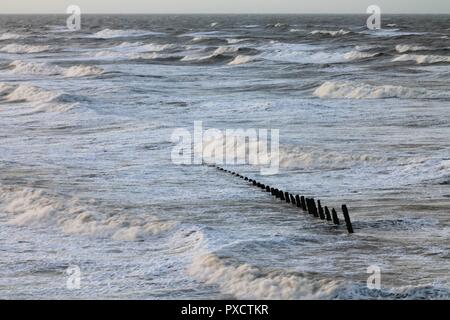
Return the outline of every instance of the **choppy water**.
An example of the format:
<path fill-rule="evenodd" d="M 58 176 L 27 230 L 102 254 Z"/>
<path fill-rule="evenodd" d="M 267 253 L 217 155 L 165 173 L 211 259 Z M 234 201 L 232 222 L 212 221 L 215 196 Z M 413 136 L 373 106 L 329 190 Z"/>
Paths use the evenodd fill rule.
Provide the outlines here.
<path fill-rule="evenodd" d="M 450 156 L 450 23 L 448 15 L 436 16 L 383 16 L 383 30 L 375 32 L 365 29 L 365 16 L 83 16 L 81 32 L 66 32 L 64 16 L 0 16 L 0 298 L 142 298 L 146 299 L 237 298 L 336 299 L 356 298 L 450 298 L 449 266 Z M 176 166 L 171 161 L 171 134 L 176 127 L 192 129 L 194 121 L 203 121 L 204 128 L 280 128 L 281 156 L 280 174 L 261 178 L 257 167 L 243 166 L 232 169 L 295 193 L 314 196 L 335 207 L 348 203 L 357 233 L 351 235 L 305 216 L 291 206 L 283 205 L 230 176 L 204 166 Z M 65 268 L 77 264 L 82 271 L 81 290 L 67 290 Z M 378 265 L 382 273 L 381 291 L 366 289 L 367 266 Z"/>

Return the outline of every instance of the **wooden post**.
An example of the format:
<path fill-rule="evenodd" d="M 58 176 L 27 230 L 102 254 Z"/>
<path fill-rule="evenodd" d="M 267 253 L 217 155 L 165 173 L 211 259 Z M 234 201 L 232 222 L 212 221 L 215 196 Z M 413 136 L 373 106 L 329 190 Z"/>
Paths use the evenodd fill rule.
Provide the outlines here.
<path fill-rule="evenodd" d="M 301 196 L 301 203 L 302 209 L 303 211 L 307 211 L 307 206 L 306 201 L 304 196 Z"/>
<path fill-rule="evenodd" d="M 342 205 L 342 209 L 344 217 L 346 223 L 347 229 L 349 233 L 354 233 L 352 225 L 348 211 L 346 204 Z"/>
<path fill-rule="evenodd" d="M 253 180 L 252 183 L 255 187 L 257 185 L 256 181 Z"/>
<path fill-rule="evenodd" d="M 279 195 L 280 193 L 280 198 L 283 202 L 285 199 L 284 194 L 282 190 L 281 189 Z"/>
<path fill-rule="evenodd" d="M 339 225 L 340 223 L 339 218 L 338 218 L 336 210 L 333 207 L 332 211 L 332 215 L 333 221 L 334 224 Z"/>
<path fill-rule="evenodd" d="M 290 199 L 288 191 L 287 193 L 286 191 L 284 195 L 285 197 L 285 201 L 288 203 L 290 203 Z"/>
<path fill-rule="evenodd" d="M 330 212 L 327 206 L 325 206 L 325 211 L 326 219 L 327 221 L 331 221 L 332 219 L 330 213 Z"/>
<path fill-rule="evenodd" d="M 311 203 L 314 217 L 319 217 L 319 216 L 316 205 L 314 198 L 312 198 L 310 199 Z"/>
<path fill-rule="evenodd" d="M 312 214 L 312 211 L 311 202 L 309 198 L 306 198 L 305 201 L 306 201 L 306 205 L 308 214 Z"/>
<path fill-rule="evenodd" d="M 297 207 L 301 207 L 300 198 L 299 194 L 298 196 L 297 194 L 295 197 Z"/>
<path fill-rule="evenodd" d="M 266 186 L 266 192 L 271 192 L 270 186 Z"/>
<path fill-rule="evenodd" d="M 325 220 L 324 210 L 323 209 L 321 205 L 321 201 L 319 200 L 317 200 L 318 208 L 318 210 L 319 216 L 321 220 Z"/>
<path fill-rule="evenodd" d="M 294 205 L 295 206 L 296 205 L 296 201 L 294 196 L 291 194 L 290 195 L 290 200 L 293 206 Z"/>

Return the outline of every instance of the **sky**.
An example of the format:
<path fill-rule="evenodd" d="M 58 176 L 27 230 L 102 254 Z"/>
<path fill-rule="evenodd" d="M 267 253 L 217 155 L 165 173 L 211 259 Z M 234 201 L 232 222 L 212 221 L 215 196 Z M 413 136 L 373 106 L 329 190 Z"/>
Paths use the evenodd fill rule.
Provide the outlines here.
<path fill-rule="evenodd" d="M 78 5 L 83 13 L 300 13 L 325 13 L 329 14 L 350 13 L 356 13 L 365 14 L 366 8 L 370 5 L 378 5 L 383 13 L 439 13 L 450 14 L 450 0 L 0 0 L 0 14 L 22 13 L 26 14 L 41 13 L 58 13 L 65 14 L 66 9 L 70 4 Z"/>

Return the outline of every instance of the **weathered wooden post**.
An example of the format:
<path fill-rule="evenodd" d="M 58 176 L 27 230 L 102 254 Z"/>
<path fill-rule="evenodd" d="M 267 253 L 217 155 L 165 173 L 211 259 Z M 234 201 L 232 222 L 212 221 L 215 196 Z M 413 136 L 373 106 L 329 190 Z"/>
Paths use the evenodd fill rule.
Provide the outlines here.
<path fill-rule="evenodd" d="M 297 194 L 295 197 L 296 206 L 299 207 L 301 207 L 300 198 L 299 194 L 298 196 Z"/>
<path fill-rule="evenodd" d="M 339 218 L 338 218 L 336 210 L 333 207 L 332 211 L 332 215 L 333 221 L 334 224 L 339 225 L 340 223 Z"/>
<path fill-rule="evenodd" d="M 294 195 L 290 194 L 290 200 L 293 206 L 295 206 L 296 205 L 296 201 Z"/>
<path fill-rule="evenodd" d="M 327 206 L 325 206 L 325 211 L 326 219 L 327 221 L 331 221 L 332 219 L 330 213 L 330 212 Z"/>
<path fill-rule="evenodd" d="M 271 190 L 270 186 L 266 186 L 266 192 L 271 192 Z"/>
<path fill-rule="evenodd" d="M 344 203 L 344 205 L 342 205 L 342 209 L 344 217 L 346 224 L 347 229 L 349 233 L 354 233 L 354 232 L 350 218 L 347 207 Z"/>
<path fill-rule="evenodd" d="M 307 206 L 306 201 L 304 196 L 301 196 L 301 203 L 302 209 L 303 211 L 307 211 Z"/>
<path fill-rule="evenodd" d="M 313 212 L 314 217 L 319 217 L 318 211 L 316 206 L 315 199 L 313 198 L 311 198 L 311 200 Z"/>
<path fill-rule="evenodd" d="M 317 200 L 318 208 L 318 210 L 319 216 L 321 220 L 325 220 L 324 210 L 323 209 L 321 205 L 321 201 L 319 200 Z"/>
<path fill-rule="evenodd" d="M 286 203 L 290 203 L 290 197 L 288 192 L 284 192 L 286 193 L 284 194 Z"/>
<path fill-rule="evenodd" d="M 306 198 L 306 202 L 307 210 L 308 214 L 313 214 L 312 206 L 311 201 L 311 199 L 310 198 Z"/>
<path fill-rule="evenodd" d="M 283 202 L 285 200 L 284 193 L 281 189 L 280 191 L 280 198 Z"/>

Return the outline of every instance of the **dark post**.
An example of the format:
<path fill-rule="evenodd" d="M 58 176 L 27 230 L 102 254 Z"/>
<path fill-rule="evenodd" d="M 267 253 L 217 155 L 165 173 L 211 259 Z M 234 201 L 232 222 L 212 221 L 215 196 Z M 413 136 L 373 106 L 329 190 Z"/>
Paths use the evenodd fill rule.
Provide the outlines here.
<path fill-rule="evenodd" d="M 330 212 L 327 206 L 325 206 L 325 211 L 326 219 L 327 221 L 331 221 L 332 220 L 331 217 Z"/>
<path fill-rule="evenodd" d="M 295 206 L 296 205 L 296 201 L 294 196 L 291 194 L 290 195 L 290 200 L 293 206 L 294 205 Z"/>
<path fill-rule="evenodd" d="M 271 192 L 271 190 L 269 186 L 266 186 L 266 192 Z"/>
<path fill-rule="evenodd" d="M 346 204 L 342 205 L 342 209 L 344 217 L 346 223 L 347 229 L 349 233 L 354 233 L 351 221 L 349 215 L 348 210 Z"/>
<path fill-rule="evenodd" d="M 306 197 L 306 202 L 307 210 L 309 214 L 313 214 L 313 212 L 311 203 L 311 199 L 307 198 Z"/>
<path fill-rule="evenodd" d="M 319 217 L 316 205 L 314 198 L 312 198 L 310 199 L 313 212 L 314 217 Z"/>
<path fill-rule="evenodd" d="M 321 201 L 319 200 L 317 200 L 318 208 L 318 212 L 321 220 L 324 220 L 325 218 L 324 211 L 321 205 Z"/>
<path fill-rule="evenodd" d="M 301 196 L 301 201 L 302 209 L 303 211 L 307 211 L 306 201 L 304 196 Z"/>
<path fill-rule="evenodd" d="M 252 183 L 255 187 L 257 185 L 256 181 L 253 180 Z"/>
<path fill-rule="evenodd" d="M 288 203 L 290 203 L 290 199 L 288 191 L 287 193 L 286 191 L 284 195 L 285 197 L 285 201 Z"/>
<path fill-rule="evenodd" d="M 297 207 L 301 207 L 300 198 L 299 194 L 298 196 L 297 194 L 295 197 L 295 200 Z"/>
<path fill-rule="evenodd" d="M 283 202 L 285 200 L 284 193 L 281 189 L 280 191 L 280 198 Z"/>
<path fill-rule="evenodd" d="M 334 224 L 339 225 L 340 223 L 339 218 L 338 218 L 336 210 L 333 207 L 332 212 L 332 216 Z"/>

